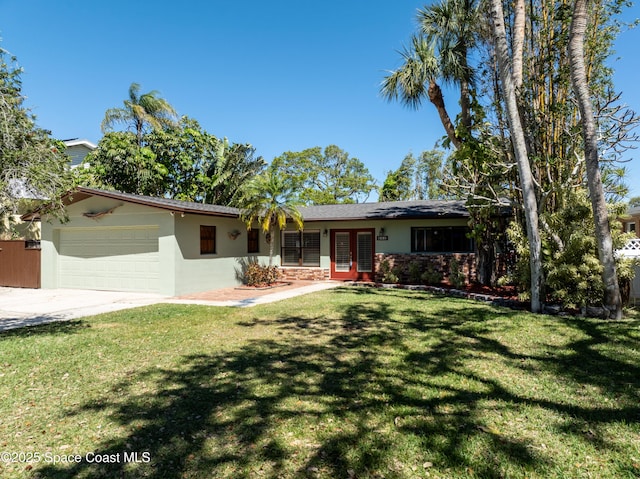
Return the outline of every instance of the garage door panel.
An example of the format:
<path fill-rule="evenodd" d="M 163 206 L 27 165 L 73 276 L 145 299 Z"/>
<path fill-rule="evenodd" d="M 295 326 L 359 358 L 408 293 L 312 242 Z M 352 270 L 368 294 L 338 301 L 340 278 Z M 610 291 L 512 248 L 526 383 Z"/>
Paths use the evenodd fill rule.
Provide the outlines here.
<path fill-rule="evenodd" d="M 60 233 L 59 250 L 59 283 L 61 287 L 88 289 L 97 289 L 123 291 L 158 292 L 159 282 L 158 228 L 142 227 L 123 228 L 62 229 Z"/>

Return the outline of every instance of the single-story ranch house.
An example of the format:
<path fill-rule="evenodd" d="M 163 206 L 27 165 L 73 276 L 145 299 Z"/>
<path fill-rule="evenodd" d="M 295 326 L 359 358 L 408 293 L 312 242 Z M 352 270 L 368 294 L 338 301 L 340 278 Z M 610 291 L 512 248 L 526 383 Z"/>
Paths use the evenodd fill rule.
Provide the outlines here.
<path fill-rule="evenodd" d="M 66 196 L 68 223 L 42 217 L 41 256 L 41 288 L 71 288 L 147 292 L 173 296 L 234 286 L 241 282 L 243 265 L 254 259 L 267 264 L 269 245 L 264 233 L 256 227 L 249 231 L 240 219 L 240 209 L 80 187 Z M 468 279 L 474 279 L 474 243 L 467 237 L 469 214 L 462 201 L 409 201 L 402 202 L 347 204 L 303 207 L 304 231 L 297 231 L 292 225 L 274 235 L 274 261 L 289 279 L 379 280 L 381 261 L 395 266 L 417 261 L 434 264 L 446 274 L 449 260 L 456 257 Z"/>

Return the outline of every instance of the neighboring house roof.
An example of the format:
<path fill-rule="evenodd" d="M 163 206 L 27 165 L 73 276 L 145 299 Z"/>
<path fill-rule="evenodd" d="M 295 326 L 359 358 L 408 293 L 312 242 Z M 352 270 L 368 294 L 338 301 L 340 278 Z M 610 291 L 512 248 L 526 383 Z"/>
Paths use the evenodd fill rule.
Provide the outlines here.
<path fill-rule="evenodd" d="M 468 218 L 469 214 L 464 201 L 454 200 L 416 200 L 412 201 L 348 204 L 320 205 L 303 207 L 299 209 L 305 221 L 350 220 L 375 219 L 457 218 Z"/>
<path fill-rule="evenodd" d="M 98 146 L 84 139 L 71 139 L 69 140 L 65 140 L 63 141 L 67 148 L 65 152 L 71 159 L 71 167 L 77 167 L 84 159 L 88 153 L 96 149 Z"/>
<path fill-rule="evenodd" d="M 28 185 L 25 180 L 21 179 L 9 179 L 7 187 L 7 190 L 10 196 L 15 199 L 36 199 L 41 200 L 46 198 L 44 197 L 35 190 Z"/>
<path fill-rule="evenodd" d="M 73 139 L 63 140 L 63 141 L 67 147 L 67 148 L 75 146 L 80 146 L 78 145 L 84 146 L 88 149 L 92 150 L 97 148 L 97 145 L 85 139 L 79 139 L 75 138 L 77 139 Z"/>
<path fill-rule="evenodd" d="M 627 214 L 631 216 L 640 216 L 640 207 L 636 206 L 637 207 L 629 207 L 627 211 Z"/>

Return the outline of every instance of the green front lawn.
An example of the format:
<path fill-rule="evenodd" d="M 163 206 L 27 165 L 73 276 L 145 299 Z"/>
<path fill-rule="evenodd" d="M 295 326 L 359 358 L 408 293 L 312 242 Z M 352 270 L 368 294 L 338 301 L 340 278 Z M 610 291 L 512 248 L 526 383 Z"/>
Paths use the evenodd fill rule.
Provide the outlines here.
<path fill-rule="evenodd" d="M 472 302 L 401 290 L 343 288 L 249 309 L 159 305 L 0 334 L 0 450 L 15 453 L 9 458 L 31 462 L 0 463 L 0 477 L 167 478 L 618 478 L 640 477 L 640 319 L 610 322 L 531 315 Z M 52 460 L 73 460 L 80 455 L 80 463 L 53 464 Z"/>

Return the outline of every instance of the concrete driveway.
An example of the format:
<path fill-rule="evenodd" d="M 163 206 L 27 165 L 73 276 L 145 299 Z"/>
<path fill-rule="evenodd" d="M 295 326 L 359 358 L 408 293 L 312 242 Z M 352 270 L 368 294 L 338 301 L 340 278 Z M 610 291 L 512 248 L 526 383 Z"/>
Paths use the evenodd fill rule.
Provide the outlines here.
<path fill-rule="evenodd" d="M 0 287 L 0 331 L 56 321 L 73 319 L 140 306 L 158 303 L 164 301 L 167 297 L 155 294 L 102 291 L 93 291 L 66 289 L 29 289 Z"/>
<path fill-rule="evenodd" d="M 80 318 L 114 311 L 159 303 L 192 304 L 215 306 L 251 307 L 339 286 L 345 283 L 329 281 L 314 282 L 296 281 L 286 287 L 263 291 L 231 288 L 189 295 L 177 298 L 148 293 L 136 293 L 67 289 L 29 289 L 0 287 L 0 331 L 22 327 Z"/>

